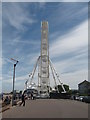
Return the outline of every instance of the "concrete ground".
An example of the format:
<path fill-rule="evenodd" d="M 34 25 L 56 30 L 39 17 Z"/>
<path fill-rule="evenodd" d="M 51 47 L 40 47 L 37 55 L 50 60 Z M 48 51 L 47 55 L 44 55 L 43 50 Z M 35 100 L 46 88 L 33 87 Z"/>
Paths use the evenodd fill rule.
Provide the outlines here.
<path fill-rule="evenodd" d="M 37 100 L 26 100 L 26 105 L 25 107 L 21 106 L 12 107 L 12 108 L 4 112 L 3 111 L 2 117 L 5 118 L 88 118 L 88 104 L 82 102 L 71 100 L 65 100 L 49 99 L 39 99 Z"/>

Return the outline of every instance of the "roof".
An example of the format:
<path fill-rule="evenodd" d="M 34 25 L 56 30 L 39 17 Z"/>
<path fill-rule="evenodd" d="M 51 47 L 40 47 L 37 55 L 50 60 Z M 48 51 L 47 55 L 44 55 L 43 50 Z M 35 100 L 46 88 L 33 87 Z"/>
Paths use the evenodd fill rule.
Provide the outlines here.
<path fill-rule="evenodd" d="M 79 85 L 86 83 L 89 83 L 90 85 L 90 82 L 86 80 L 84 80 L 84 81 L 78 84 Z"/>

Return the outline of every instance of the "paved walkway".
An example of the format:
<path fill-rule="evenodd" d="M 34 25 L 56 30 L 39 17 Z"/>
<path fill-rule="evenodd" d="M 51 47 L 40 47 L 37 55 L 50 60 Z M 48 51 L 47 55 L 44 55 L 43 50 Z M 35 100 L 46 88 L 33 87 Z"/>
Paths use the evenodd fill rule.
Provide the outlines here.
<path fill-rule="evenodd" d="M 2 116 L 4 117 L 2 118 L 88 118 L 88 104 L 82 102 L 71 100 L 63 100 L 47 99 L 40 99 L 36 100 L 28 100 L 26 101 L 26 105 L 25 107 L 21 106 L 17 106 L 12 108 L 11 109 L 4 112 L 3 112 Z"/>

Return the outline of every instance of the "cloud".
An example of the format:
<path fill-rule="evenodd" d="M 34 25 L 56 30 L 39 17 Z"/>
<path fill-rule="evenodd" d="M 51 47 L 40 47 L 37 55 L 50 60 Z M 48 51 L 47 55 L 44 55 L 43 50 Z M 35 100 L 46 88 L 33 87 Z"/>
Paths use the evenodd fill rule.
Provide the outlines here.
<path fill-rule="evenodd" d="M 69 53 L 74 52 L 78 51 L 76 52 L 80 51 L 81 48 L 83 50 L 84 47 L 88 47 L 88 21 L 85 21 L 85 22 L 78 26 L 72 30 L 67 34 L 61 37 L 56 38 L 55 42 L 51 45 L 50 50 L 50 56 L 53 57 L 51 58 L 56 57 L 63 54 L 63 55 Z"/>
<path fill-rule="evenodd" d="M 89 80 L 88 79 L 88 21 L 85 21 L 82 23 L 78 26 L 77 26 L 73 29 L 67 34 L 61 37 L 56 38 L 56 42 L 52 43 L 51 47 L 50 48 L 50 56 L 53 61 L 51 62 L 53 62 L 53 66 L 55 67 L 57 71 L 60 75 L 61 80 L 62 82 L 67 84 L 71 86 L 69 87 L 76 89 L 78 87 L 78 83 L 82 82 L 85 79 Z"/>
<path fill-rule="evenodd" d="M 89 0 L 1 0 L 4 2 L 89 2 Z"/>
<path fill-rule="evenodd" d="M 85 80 L 88 80 L 88 69 L 84 70 L 86 69 L 81 69 L 80 71 L 76 71 L 72 73 L 66 74 L 60 76 L 62 81 L 63 82 L 69 85 L 70 87 L 70 88 L 74 89 L 78 89 L 78 84 Z"/>
<path fill-rule="evenodd" d="M 0 94 L 2 91 L 2 3 L 0 1 Z"/>
<path fill-rule="evenodd" d="M 71 29 L 77 26 L 82 22 L 88 19 L 88 4 L 86 3 L 75 3 L 69 2 L 71 3 L 59 3 L 57 6 L 57 10 L 56 8 L 54 12 L 57 14 L 51 14 L 50 18 L 52 19 L 49 24 L 51 33 L 53 30 L 54 32 L 50 35 L 51 39 L 54 39 L 58 37 L 56 36 L 63 36 L 63 35 L 68 33 L 70 30 Z"/>
<path fill-rule="evenodd" d="M 25 39 L 25 41 L 22 37 L 21 39 L 21 36 L 15 36 L 17 37 L 13 38 L 13 43 L 12 40 L 8 39 L 10 40 L 6 41 L 6 44 L 9 45 L 15 46 L 19 44 L 23 45 L 27 44 L 26 45 L 28 44 L 33 45 L 39 45 L 39 43 L 37 43 L 34 39 L 30 40 L 31 39 Z M 38 40 L 37 39 L 37 41 L 38 41 Z"/>
<path fill-rule="evenodd" d="M 39 2 L 39 6 L 40 8 L 44 8 L 46 4 L 45 0 L 41 1 L 43 2 Z"/>
<path fill-rule="evenodd" d="M 30 13 L 25 9 L 27 9 L 26 6 L 25 6 L 21 3 L 22 4 L 18 3 L 9 3 L 7 4 L 3 3 L 3 16 L 4 24 L 5 24 L 7 20 L 9 24 L 18 30 L 20 30 L 24 31 L 26 29 L 25 25 L 28 24 L 32 24 L 36 22 L 36 21 L 33 17 L 32 19 L 31 13 Z"/>
<path fill-rule="evenodd" d="M 8 91 L 6 90 L 11 91 L 12 89 L 13 76 L 11 75 L 3 75 L 3 84 L 2 89 L 3 87 L 4 91 Z M 20 89 L 18 90 L 23 89 L 24 85 L 25 82 L 28 77 L 28 74 L 26 75 L 19 76 L 15 78 L 15 88 L 17 87 L 18 83 L 21 83 L 23 85 L 18 87 L 20 88 L 17 89 Z M 8 89 L 7 88 L 7 86 L 9 86 Z M 5 86 L 6 88 L 6 89 L 4 88 Z M 4 84 L 5 84 L 5 85 L 4 86 Z"/>
<path fill-rule="evenodd" d="M 2 59 L 0 55 L 0 73 L 2 69 Z"/>
<path fill-rule="evenodd" d="M 89 2 L 89 0 L 61 0 L 64 2 Z"/>
<path fill-rule="evenodd" d="M 87 79 L 87 59 L 88 33 L 88 21 L 84 21 L 86 18 L 85 14 L 87 13 L 87 8 L 86 4 L 85 6 L 81 5 L 81 9 L 76 11 L 77 5 L 76 3 L 74 10 L 72 4 L 70 8 L 70 10 L 67 5 L 68 13 L 66 14 L 62 11 L 60 15 L 60 9 L 58 10 L 57 11 L 58 7 L 55 11 L 55 13 L 52 12 L 51 16 L 49 16 L 50 24 L 50 29 L 54 30 L 50 32 L 50 40 L 52 40 L 50 45 L 50 57 L 58 73 L 61 73 L 60 76 L 62 82 L 70 85 L 71 88 L 77 88 L 77 84 L 83 80 L 83 79 Z M 8 13 L 7 18 L 4 16 L 2 17 L 5 17 L 4 22 L 5 27 L 4 30 L 6 30 L 3 35 L 4 37 L 3 38 L 5 42 L 3 42 L 3 54 L 6 58 L 9 54 L 10 59 L 12 57 L 17 59 L 20 61 L 19 62 L 16 68 L 16 88 L 21 89 L 23 89 L 25 80 L 27 79 L 30 72 L 32 72 L 33 67 L 36 62 L 37 58 L 40 54 L 39 55 L 40 48 L 37 46 L 41 45 L 39 43 L 40 35 L 39 37 L 40 31 L 38 31 L 40 28 L 38 23 L 33 26 L 30 29 L 29 25 L 26 29 L 26 23 L 33 25 L 32 24 L 34 23 L 29 23 L 29 18 L 33 20 L 35 20 L 32 16 L 28 14 L 29 8 L 27 10 L 28 5 L 27 4 L 19 3 L 11 3 L 8 5 L 4 6 L 6 10 L 4 12 L 6 13 L 3 15 L 6 15 L 8 10 L 11 13 Z M 4 89 L 11 90 L 10 85 L 12 88 L 12 81 L 13 67 L 12 63 L 11 66 L 8 61 L 4 63 L 3 70 L 4 71 L 3 76 Z M 44 8 L 46 3 L 35 3 L 36 7 L 34 10 L 36 11 L 37 7 L 42 8 Z M 64 29 L 60 28 L 62 22 L 64 23 L 64 21 L 68 21 L 69 17 L 70 18 L 72 22 L 70 23 L 62 24 Z M 37 11 L 36 17 L 37 16 L 38 16 L 36 20 L 40 21 L 40 18 L 38 17 L 42 16 L 41 11 L 40 16 L 39 16 Z M 75 21 L 77 18 L 78 24 L 75 22 L 74 26 L 73 23 L 73 18 L 75 16 Z M 7 26 L 9 22 L 9 25 L 10 31 L 8 32 L 7 33 L 8 26 Z M 53 82 L 51 77 L 51 84 L 54 85 L 54 80 Z M 84 13 L 84 17 L 80 17 L 82 13 Z M 13 8 L 15 8 L 16 12 L 15 15 Z M 15 17 L 14 21 L 11 21 L 12 17 L 14 18 Z M 60 16 L 62 18 L 58 19 L 57 18 L 55 18 Z M 68 25 L 68 29 L 66 30 L 66 25 Z M 66 6 L 62 6 L 61 10 Z M 11 31 L 14 35 L 10 35 Z M 61 31 L 66 31 L 63 33 L 61 33 Z M 36 75 L 35 76 L 35 80 L 37 80 Z M 51 26 L 55 25 L 55 30 L 54 27 Z M 24 33 L 23 30 L 27 30 Z M 18 33 L 17 35 L 17 31 L 21 31 Z M 46 13 L 45 15 L 50 15 Z M 75 9 L 75 14 L 74 13 L 73 15 L 74 11 Z M 57 23 L 55 22 L 57 19 Z M 8 76 L 4 75 L 7 74 Z M 35 39 L 33 37 L 34 35 Z M 72 11 L 73 8 L 73 13 Z M 58 27 L 59 29 L 56 28 Z"/>

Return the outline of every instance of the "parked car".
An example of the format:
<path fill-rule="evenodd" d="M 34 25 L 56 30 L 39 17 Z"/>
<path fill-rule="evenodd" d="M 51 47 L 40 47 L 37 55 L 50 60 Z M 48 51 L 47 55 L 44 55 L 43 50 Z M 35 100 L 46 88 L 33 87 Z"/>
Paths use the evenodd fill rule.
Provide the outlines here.
<path fill-rule="evenodd" d="M 83 102 L 90 103 L 90 96 L 86 96 L 83 98 Z"/>
<path fill-rule="evenodd" d="M 40 99 L 41 97 L 42 96 L 38 95 L 37 94 L 36 99 Z"/>
<path fill-rule="evenodd" d="M 79 101 L 82 101 L 82 103 L 85 96 L 79 96 Z"/>
<path fill-rule="evenodd" d="M 70 99 L 72 100 L 76 100 L 76 96 L 74 95 L 72 95 Z"/>
<path fill-rule="evenodd" d="M 74 99 L 79 101 L 80 97 L 79 96 L 75 96 L 77 97 Z"/>

